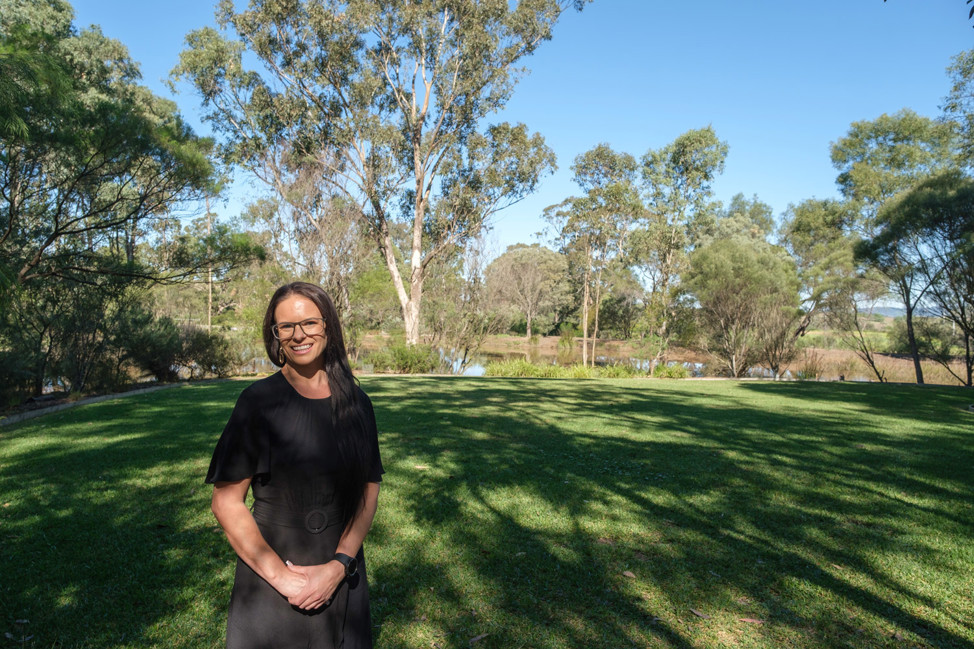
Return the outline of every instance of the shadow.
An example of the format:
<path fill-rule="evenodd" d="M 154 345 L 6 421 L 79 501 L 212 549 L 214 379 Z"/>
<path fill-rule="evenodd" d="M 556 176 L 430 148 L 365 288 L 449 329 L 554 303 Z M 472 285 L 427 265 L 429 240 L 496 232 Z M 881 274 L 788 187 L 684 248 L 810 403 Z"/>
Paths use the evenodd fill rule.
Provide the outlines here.
<path fill-rule="evenodd" d="M 572 381 L 431 377 L 367 377 L 361 382 L 375 404 L 385 471 L 378 516 L 366 542 L 377 647 L 694 647 L 925 647 L 974 649 L 970 540 L 974 529 L 974 417 L 963 410 L 972 398 L 963 388 L 750 382 Z M 210 489 L 202 483 L 213 446 L 244 382 L 190 386 L 86 406 L 0 430 L 0 630 L 31 639 L 11 647 L 222 647 L 234 555 L 209 512 Z"/>
<path fill-rule="evenodd" d="M 209 511 L 210 489 L 202 483 L 213 446 L 244 383 L 231 382 L 187 386 L 87 405 L 34 419 L 0 431 L 0 594 L 3 631 L 15 637 L 7 645 L 25 647 L 99 647 L 144 646 L 195 647 L 222 646 L 234 555 Z"/>
<path fill-rule="evenodd" d="M 409 552 L 409 567 L 386 561 L 376 571 L 388 590 L 376 607 L 382 646 L 406 646 L 403 628 L 442 646 L 462 646 L 485 630 L 468 611 L 483 608 L 495 623 L 481 647 L 548 646 L 602 646 L 715 646 L 723 640 L 707 633 L 708 619 L 719 619 L 724 630 L 743 618 L 765 622 L 740 636 L 762 639 L 757 646 L 884 646 L 905 637 L 917 646 L 974 648 L 970 600 L 963 583 L 928 583 L 971 568 L 959 552 L 974 531 L 971 467 L 974 462 L 974 418 L 961 410 L 969 396 L 963 389 L 831 384 L 595 382 L 374 377 L 363 382 L 376 405 L 387 472 L 382 506 L 411 514 L 404 518 L 379 516 L 373 543 L 396 544 L 396 528 L 437 529 L 437 553 L 419 546 Z M 474 576 L 461 587 L 440 577 L 443 565 L 461 565 Z M 420 585 L 433 587 L 437 597 L 427 597 Z M 484 599 L 483 589 L 500 599 Z"/>

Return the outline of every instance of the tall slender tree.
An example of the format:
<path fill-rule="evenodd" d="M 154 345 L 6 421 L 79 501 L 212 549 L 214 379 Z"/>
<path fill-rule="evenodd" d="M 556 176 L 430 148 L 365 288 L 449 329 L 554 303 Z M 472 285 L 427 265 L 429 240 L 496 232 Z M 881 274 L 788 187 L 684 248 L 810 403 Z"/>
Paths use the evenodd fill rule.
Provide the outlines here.
<path fill-rule="evenodd" d="M 875 120 L 853 123 L 848 134 L 831 146 L 832 163 L 840 172 L 837 181 L 843 194 L 859 208 L 858 228 L 864 239 L 857 248 L 857 254 L 885 276 L 893 293 L 903 304 L 906 311 L 906 326 L 917 383 L 924 383 L 919 351 L 913 326 L 913 315 L 930 285 L 917 276 L 914 264 L 902 255 L 904 248 L 890 239 L 889 214 L 880 214 L 881 207 L 898 193 L 909 189 L 927 177 L 954 165 L 954 131 L 950 124 L 938 122 L 905 109 L 893 115 L 883 115 Z"/>
<path fill-rule="evenodd" d="M 634 258 L 647 282 L 649 291 L 647 313 L 654 351 L 653 365 L 663 360 L 670 336 L 672 316 L 677 299 L 677 288 L 680 275 L 687 267 L 688 255 L 701 236 L 712 227 L 714 214 L 718 206 L 713 199 L 712 183 L 723 170 L 728 148 L 727 143 L 720 140 L 710 126 L 686 132 L 661 149 L 648 151 L 641 159 L 642 187 L 647 210 L 647 224 L 634 233 L 632 244 Z"/>
<path fill-rule="evenodd" d="M 606 144 L 600 144 L 589 151 L 577 156 L 572 167 L 575 181 L 586 193 L 581 197 L 572 197 L 560 204 L 546 208 L 545 217 L 554 227 L 562 248 L 580 269 L 582 278 L 581 321 L 583 336 L 583 364 L 594 363 L 599 323 L 599 313 L 605 290 L 605 273 L 611 262 L 626 254 L 628 238 L 635 224 L 643 215 L 643 207 L 634 183 L 637 169 L 636 161 L 630 154 L 615 152 Z"/>
<path fill-rule="evenodd" d="M 231 0 L 222 0 L 217 14 L 221 26 L 237 34 L 229 40 L 210 28 L 191 33 L 174 76 L 190 80 L 203 100 L 206 117 L 225 138 L 229 158 L 258 158 L 273 147 L 286 146 L 298 161 L 313 161 L 324 169 L 322 179 L 358 206 L 366 231 L 385 260 L 401 306 L 408 343 L 419 341 L 423 284 L 431 263 L 480 234 L 492 215 L 533 191 L 540 177 L 554 168 L 554 156 L 539 134 L 531 134 L 523 124 L 484 124 L 486 118 L 504 107 L 521 72 L 520 62 L 551 36 L 552 27 L 567 7 L 581 8 L 585 0 L 456 1 L 440 0 L 419 3 L 401 0 L 378 3 L 329 0 L 252 0 L 247 10 L 237 12 Z M 400 250 L 394 226 L 400 222 L 408 227 L 407 246 Z M 244 70 L 244 51 L 258 58 L 262 72 Z"/>

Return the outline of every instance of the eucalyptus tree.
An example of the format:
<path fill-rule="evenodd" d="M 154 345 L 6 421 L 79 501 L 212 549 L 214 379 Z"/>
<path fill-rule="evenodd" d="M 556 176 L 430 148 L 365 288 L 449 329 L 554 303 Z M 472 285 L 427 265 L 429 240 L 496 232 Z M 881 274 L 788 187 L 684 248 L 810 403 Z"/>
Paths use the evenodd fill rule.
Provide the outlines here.
<path fill-rule="evenodd" d="M 544 216 L 552 225 L 563 250 L 580 270 L 582 279 L 581 318 L 583 337 L 583 363 L 594 362 L 599 323 L 599 313 L 605 290 L 606 272 L 612 262 L 626 254 L 629 237 L 638 220 L 642 218 L 644 210 L 635 185 L 637 166 L 635 158 L 629 154 L 616 152 L 606 144 L 601 144 L 576 157 L 572 167 L 574 180 L 585 193 L 582 197 L 571 197 L 559 204 L 546 208 Z M 589 347 L 590 318 L 592 322 L 591 351 Z"/>
<path fill-rule="evenodd" d="M 974 181 L 957 170 L 951 170 L 925 180 L 886 204 L 880 214 L 884 228 L 870 243 L 868 254 L 882 261 L 895 255 L 902 267 L 910 269 L 910 279 L 921 284 L 934 310 L 960 332 L 959 340 L 964 364 L 964 376 L 958 375 L 951 366 L 949 348 L 943 349 L 948 353 L 923 354 L 939 362 L 965 385 L 971 386 L 974 372 L 974 350 L 971 343 L 974 338 Z M 918 342 L 907 327 L 907 340 L 912 350 Z"/>
<path fill-rule="evenodd" d="M 720 141 L 712 127 L 687 131 L 665 147 L 649 151 L 641 158 L 641 168 L 643 195 L 647 210 L 645 225 L 634 232 L 632 239 L 633 260 L 647 281 L 649 294 L 647 312 L 648 326 L 654 349 L 654 364 L 663 359 L 671 333 L 671 321 L 678 295 L 677 289 L 680 276 L 687 268 L 688 255 L 701 236 L 713 227 L 717 204 L 713 201 L 712 183 L 723 170 L 728 148 L 726 142 Z"/>
<path fill-rule="evenodd" d="M 857 226 L 864 238 L 856 248 L 859 258 L 869 263 L 886 278 L 891 291 L 903 304 L 906 311 L 906 325 L 917 383 L 924 383 L 919 351 L 912 325 L 913 315 L 930 284 L 917 276 L 915 267 L 911 261 L 902 257 L 903 248 L 890 239 L 889 213 L 881 214 L 882 207 L 898 193 L 909 189 L 932 174 L 950 168 L 954 163 L 954 131 L 950 124 L 938 122 L 905 109 L 893 115 L 883 115 L 872 121 L 853 122 L 847 135 L 831 146 L 832 163 L 840 171 L 837 181 L 843 194 L 859 208 L 860 216 Z"/>
<path fill-rule="evenodd" d="M 539 244 L 514 244 L 490 263 L 486 270 L 486 281 L 492 295 L 502 303 L 510 305 L 511 309 L 526 321 L 526 338 L 532 338 L 533 326 L 540 316 L 550 328 L 554 320 L 550 317 L 544 317 L 561 310 L 570 300 L 568 277 L 568 264 L 565 256 Z"/>
<path fill-rule="evenodd" d="M 400 0 L 379 3 L 326 0 L 252 0 L 247 10 L 237 12 L 231 0 L 220 2 L 218 23 L 234 34 L 227 38 L 211 28 L 192 32 L 174 76 L 190 80 L 203 100 L 206 119 L 222 134 L 228 158 L 255 169 L 270 150 L 285 150 L 293 168 L 316 164 L 330 189 L 357 205 L 365 230 L 383 257 L 400 303 L 408 343 L 418 342 L 423 285 L 430 265 L 480 234 L 494 213 L 524 198 L 554 166 L 554 156 L 540 135 L 530 133 L 525 125 L 502 123 L 485 126 L 485 120 L 505 106 L 522 71 L 520 62 L 551 36 L 552 26 L 569 6 L 580 10 L 586 0 L 433 0 L 419 3 Z M 403 248 L 396 244 L 395 225 L 406 224 L 409 235 Z M 259 71 L 244 69 L 245 52 L 259 62 Z"/>

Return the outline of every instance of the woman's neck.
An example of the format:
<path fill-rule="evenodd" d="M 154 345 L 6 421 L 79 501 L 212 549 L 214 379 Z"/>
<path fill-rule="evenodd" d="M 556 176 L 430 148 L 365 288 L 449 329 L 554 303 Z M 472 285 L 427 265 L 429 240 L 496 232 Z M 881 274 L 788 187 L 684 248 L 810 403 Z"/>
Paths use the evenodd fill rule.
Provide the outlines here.
<path fill-rule="evenodd" d="M 313 398 L 324 398 L 331 395 L 327 374 L 322 367 L 304 367 L 298 368 L 286 363 L 281 370 L 283 375 L 300 394 Z"/>

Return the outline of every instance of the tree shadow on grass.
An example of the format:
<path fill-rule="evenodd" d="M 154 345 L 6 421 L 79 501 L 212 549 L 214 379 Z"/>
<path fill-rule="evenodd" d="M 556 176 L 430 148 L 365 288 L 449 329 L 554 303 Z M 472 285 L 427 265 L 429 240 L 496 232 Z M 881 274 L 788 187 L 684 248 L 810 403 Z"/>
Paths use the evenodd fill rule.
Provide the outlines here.
<path fill-rule="evenodd" d="M 971 567 L 969 559 L 945 556 L 943 539 L 962 545 L 974 529 L 969 466 L 974 465 L 974 439 L 958 403 L 966 393 L 944 389 L 921 393 L 895 387 L 872 391 L 870 387 L 743 384 L 707 389 L 698 384 L 659 390 L 640 382 L 487 381 L 415 378 L 407 380 L 370 379 L 366 386 L 376 404 L 391 482 L 387 487 L 421 527 L 436 529 L 455 554 L 442 562 L 460 561 L 474 575 L 431 598 L 423 597 L 424 574 L 437 574 L 437 561 L 418 548 L 405 577 L 401 562 L 387 562 L 377 568 L 381 583 L 398 584 L 378 608 L 377 619 L 400 629 L 403 611 L 439 629 L 448 646 L 458 646 L 484 629 L 456 612 L 483 605 L 497 609 L 486 646 L 642 646 L 709 646 L 708 625 L 730 627 L 742 618 L 764 620 L 760 630 L 740 630 L 740 637 L 758 637 L 764 646 L 898 646 L 900 636 L 935 647 L 974 648 L 963 585 L 924 587 L 910 578 L 910 568 L 935 569 L 934 579 Z M 568 529 L 532 525 L 530 503 L 543 503 Z M 395 536 L 379 519 L 376 537 L 383 544 Z M 602 529 L 622 529 L 619 538 L 600 538 Z M 430 464 L 431 472 L 411 469 L 416 462 Z M 901 423 L 897 430 L 885 430 L 891 420 Z M 428 612 L 431 602 L 447 612 Z"/>
<path fill-rule="evenodd" d="M 765 647 L 972 647 L 971 556 L 962 550 L 974 530 L 971 468 L 974 458 L 969 391 L 841 384 L 691 383 L 505 380 L 395 377 L 363 380 L 376 408 L 386 473 L 378 518 L 367 542 L 378 647 L 419 646 L 474 647 L 705 647 L 742 642 Z M 243 384 L 195 385 L 66 411 L 0 432 L 0 607 L 4 631 L 34 636 L 25 647 L 222 646 L 234 555 L 208 512 L 210 490 L 201 483 L 213 446 Z M 762 619 L 762 626 L 739 622 L 741 618 Z"/>
<path fill-rule="evenodd" d="M 0 548 L 0 603 L 2 631 L 12 634 L 23 647 L 201 647 L 222 645 L 233 554 L 208 511 L 209 491 L 202 482 L 213 445 L 241 388 L 241 384 L 208 384 L 103 402 L 39 418 L 0 433 Z"/>

